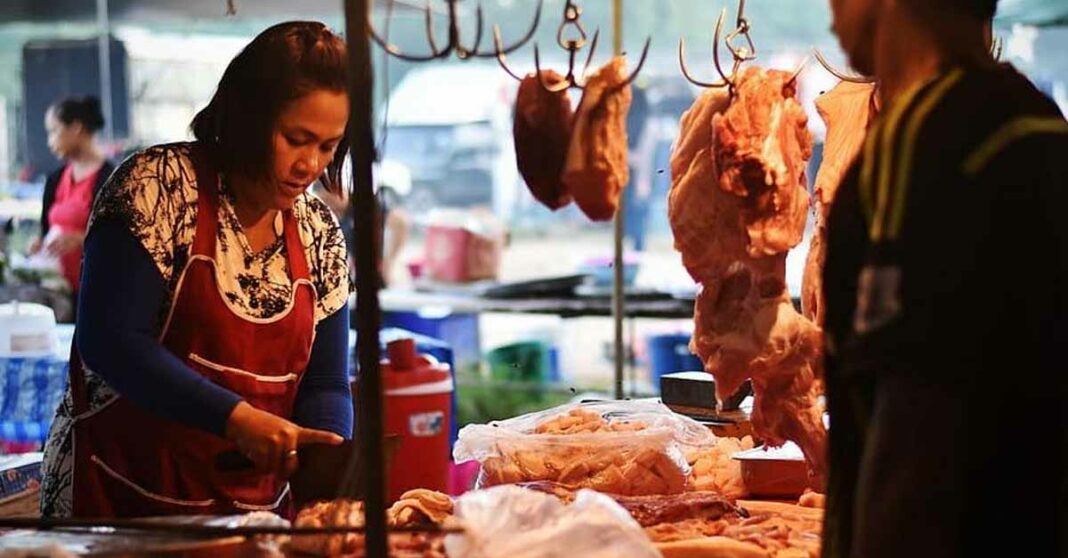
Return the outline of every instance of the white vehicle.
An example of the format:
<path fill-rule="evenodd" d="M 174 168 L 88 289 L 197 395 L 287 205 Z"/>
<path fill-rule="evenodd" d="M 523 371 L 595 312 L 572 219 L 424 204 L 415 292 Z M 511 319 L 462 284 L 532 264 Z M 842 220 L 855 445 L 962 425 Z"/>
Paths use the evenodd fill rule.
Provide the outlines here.
<path fill-rule="evenodd" d="M 411 190 L 404 202 L 416 215 L 435 207 L 489 206 L 500 219 L 509 220 L 514 214 L 522 185 L 516 166 L 512 137 L 512 109 L 517 83 L 496 65 L 459 64 L 422 66 L 412 70 L 401 80 L 379 112 L 385 118 L 383 158 L 403 164 L 411 172 Z"/>

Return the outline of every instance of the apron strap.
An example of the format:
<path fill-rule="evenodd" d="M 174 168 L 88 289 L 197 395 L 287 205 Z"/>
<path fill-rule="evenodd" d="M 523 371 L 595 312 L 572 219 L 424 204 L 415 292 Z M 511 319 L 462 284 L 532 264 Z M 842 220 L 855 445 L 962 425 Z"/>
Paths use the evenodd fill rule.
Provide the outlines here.
<path fill-rule="evenodd" d="M 203 147 L 195 143 L 190 155 L 194 166 L 197 189 L 198 210 L 195 235 L 191 255 L 202 255 L 214 260 L 217 234 L 218 206 L 218 175 L 211 166 Z"/>

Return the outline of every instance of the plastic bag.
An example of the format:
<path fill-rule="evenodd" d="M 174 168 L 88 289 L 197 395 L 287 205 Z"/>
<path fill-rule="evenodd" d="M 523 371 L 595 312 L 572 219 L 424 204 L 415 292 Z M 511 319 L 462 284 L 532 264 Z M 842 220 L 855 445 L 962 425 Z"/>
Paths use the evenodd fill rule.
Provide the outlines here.
<path fill-rule="evenodd" d="M 554 496 L 513 486 L 501 486 L 482 491 L 470 492 L 456 501 L 456 517 L 464 527 L 464 533 L 448 535 L 444 541 L 448 556 L 463 556 L 469 558 L 552 558 L 563 556 L 582 558 L 614 558 L 624 556 L 634 558 L 659 558 L 660 554 L 654 547 L 639 524 L 620 506 L 609 497 L 589 490 L 580 490 L 571 505 L 565 505 Z"/>
<path fill-rule="evenodd" d="M 574 488 L 589 488 L 608 493 L 627 495 L 670 494 L 685 491 L 690 468 L 681 448 L 715 444 L 715 438 L 706 428 L 695 421 L 676 414 L 658 402 L 636 401 L 611 401 L 567 405 L 485 425 L 468 425 L 461 430 L 454 451 L 455 462 L 478 460 L 482 467 L 478 483 L 479 487 L 537 481 L 552 481 Z"/>

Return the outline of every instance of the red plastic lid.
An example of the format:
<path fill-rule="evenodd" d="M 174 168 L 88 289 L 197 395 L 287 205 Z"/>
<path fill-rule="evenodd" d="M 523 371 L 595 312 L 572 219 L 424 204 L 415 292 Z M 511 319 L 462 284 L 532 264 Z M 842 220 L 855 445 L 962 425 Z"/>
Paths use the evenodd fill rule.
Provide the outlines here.
<path fill-rule="evenodd" d="M 448 365 L 439 362 L 429 355 L 421 355 L 417 353 L 414 339 L 400 339 L 387 344 L 387 351 L 388 359 L 384 359 L 380 365 L 385 390 L 396 389 L 444 381 L 452 378 Z"/>

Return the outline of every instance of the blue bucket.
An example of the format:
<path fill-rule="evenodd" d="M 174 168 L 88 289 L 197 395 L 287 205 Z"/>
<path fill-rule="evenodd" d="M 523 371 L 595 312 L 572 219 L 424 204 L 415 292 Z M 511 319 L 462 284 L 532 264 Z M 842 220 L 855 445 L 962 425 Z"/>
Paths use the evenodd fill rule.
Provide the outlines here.
<path fill-rule="evenodd" d="M 689 343 L 691 338 L 690 334 L 665 334 L 650 336 L 647 341 L 652 385 L 659 389 L 660 380 L 661 376 L 675 372 L 692 371 L 700 371 L 704 369 L 702 361 L 689 350 Z"/>

